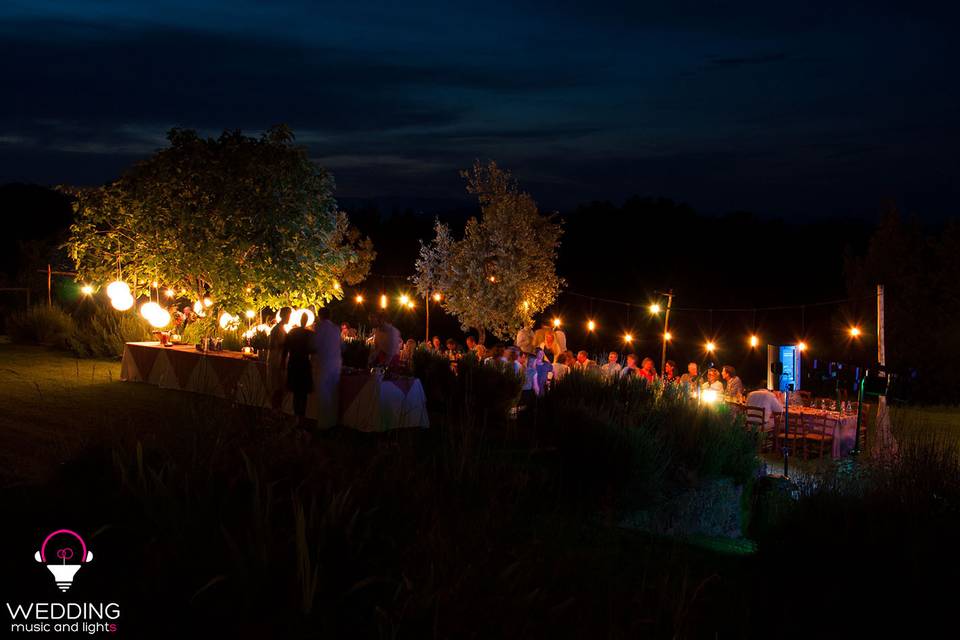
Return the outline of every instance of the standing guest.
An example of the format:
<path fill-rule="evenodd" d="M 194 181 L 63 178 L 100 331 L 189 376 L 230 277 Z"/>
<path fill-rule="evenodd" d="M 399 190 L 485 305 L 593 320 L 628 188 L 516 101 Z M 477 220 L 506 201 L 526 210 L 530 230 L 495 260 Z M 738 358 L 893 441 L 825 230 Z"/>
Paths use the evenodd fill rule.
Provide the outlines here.
<path fill-rule="evenodd" d="M 688 362 L 687 372 L 680 377 L 680 383 L 688 386 L 694 388 L 699 384 L 700 378 L 698 370 L 698 366 L 696 362 Z"/>
<path fill-rule="evenodd" d="M 293 395 L 293 410 L 299 424 L 303 427 L 305 420 L 308 395 L 313 392 L 313 381 L 310 357 L 314 347 L 313 333 L 307 328 L 308 314 L 300 314 L 300 325 L 290 330 L 283 343 L 283 356 L 286 363 L 286 387 Z"/>
<path fill-rule="evenodd" d="M 515 375 L 520 376 L 523 372 L 523 367 L 520 361 L 520 352 L 516 347 L 512 347 L 505 351 L 505 360 L 508 370 L 512 370 Z"/>
<path fill-rule="evenodd" d="M 679 379 L 676 370 L 676 363 L 671 360 L 667 360 L 664 365 L 664 372 L 662 377 L 665 382 L 676 383 Z"/>
<path fill-rule="evenodd" d="M 478 362 L 483 363 L 486 359 L 487 355 L 487 351 L 485 346 L 479 343 L 473 351 L 476 357 Z"/>
<path fill-rule="evenodd" d="M 741 379 L 736 375 L 736 371 L 734 367 L 730 365 L 724 365 L 722 368 L 722 377 L 726 384 L 725 394 L 730 397 L 739 399 L 743 395 L 744 389 Z"/>
<path fill-rule="evenodd" d="M 638 375 L 649 383 L 655 382 L 658 377 L 653 360 L 648 357 L 642 359 L 641 367 L 638 371 Z"/>
<path fill-rule="evenodd" d="M 401 346 L 401 339 L 400 332 L 391 324 L 387 320 L 384 315 L 374 312 L 370 317 L 371 324 L 374 328 L 373 341 L 373 348 L 370 359 L 371 366 L 394 366 L 398 363 Z"/>
<path fill-rule="evenodd" d="M 534 335 L 533 342 L 534 348 L 541 347 L 546 344 L 546 336 L 553 334 L 552 328 L 549 322 L 543 321 L 539 329 L 537 329 Z"/>
<path fill-rule="evenodd" d="M 543 349 L 537 349 L 534 359 L 537 376 L 538 388 L 537 394 L 541 395 L 545 392 L 548 380 L 550 379 L 554 369 L 553 365 L 545 357 L 545 353 Z"/>
<path fill-rule="evenodd" d="M 559 353 L 553 366 L 553 381 L 555 382 L 563 378 L 570 371 L 570 367 L 568 364 L 568 357 L 566 353 Z"/>
<path fill-rule="evenodd" d="M 539 386 L 538 375 L 535 356 L 524 353 L 520 359 L 524 381 L 522 388 L 520 405 L 528 407 L 532 405 L 537 395 L 539 395 Z"/>
<path fill-rule="evenodd" d="M 430 346 L 431 350 L 438 354 L 443 354 L 443 344 L 439 336 L 434 336 L 431 341 Z"/>
<path fill-rule="evenodd" d="M 516 334 L 515 344 L 520 351 L 526 353 L 531 352 L 534 347 L 534 333 L 529 326 L 525 326 Z"/>
<path fill-rule="evenodd" d="M 405 342 L 400 355 L 400 361 L 403 366 L 412 367 L 413 356 L 417 346 L 416 339 L 410 338 Z"/>
<path fill-rule="evenodd" d="M 784 409 L 777 396 L 772 392 L 766 389 L 760 389 L 748 393 L 746 399 L 746 403 L 748 407 L 756 407 L 764 409 L 764 423 L 767 429 L 773 428 L 775 415 L 782 414 Z"/>
<path fill-rule="evenodd" d="M 639 376 L 638 358 L 635 353 L 631 353 L 626 356 L 626 363 L 620 373 L 620 377 L 622 378 L 634 376 Z"/>
<path fill-rule="evenodd" d="M 712 367 L 707 370 L 706 380 L 702 385 L 702 390 L 711 390 L 716 391 L 720 394 L 723 394 L 724 390 L 723 384 L 720 379 L 720 372 L 715 368 Z"/>
<path fill-rule="evenodd" d="M 557 345 L 558 352 L 567 352 L 567 343 L 565 333 L 559 326 L 555 326 L 552 332 Z"/>
<path fill-rule="evenodd" d="M 618 361 L 619 359 L 619 353 L 611 351 L 608 355 L 608 361 L 600 368 L 605 377 L 613 379 L 619 376 L 622 368 Z"/>
<path fill-rule="evenodd" d="M 282 307 L 279 312 L 279 320 L 270 330 L 267 357 L 268 388 L 270 393 L 270 399 L 271 407 L 275 410 L 279 410 L 282 406 L 285 393 L 283 350 L 286 335 L 284 327 L 289 321 L 292 313 L 291 307 Z"/>
<path fill-rule="evenodd" d="M 314 389 L 316 393 L 316 416 L 319 428 L 327 429 L 336 425 L 338 419 L 339 391 L 342 363 L 342 329 L 338 332 L 336 327 L 330 320 L 329 307 L 321 307 L 316 314 L 313 337 L 313 355 L 311 359 Z"/>
<path fill-rule="evenodd" d="M 357 330 L 351 327 L 347 322 L 342 323 L 340 328 L 342 341 L 351 340 L 357 338 Z"/>
<path fill-rule="evenodd" d="M 555 361 L 560 352 L 559 348 L 553 332 L 551 331 L 544 335 L 544 343 L 538 346 L 544 350 L 545 356 L 551 362 Z"/>
<path fill-rule="evenodd" d="M 468 352 L 472 352 L 476 350 L 478 343 L 476 339 L 473 335 L 468 335 L 466 338 L 466 345 Z"/>
<path fill-rule="evenodd" d="M 496 364 L 505 361 L 504 356 L 504 350 L 502 346 L 498 344 L 493 346 L 489 351 L 486 358 L 483 360 L 484 364 Z"/>

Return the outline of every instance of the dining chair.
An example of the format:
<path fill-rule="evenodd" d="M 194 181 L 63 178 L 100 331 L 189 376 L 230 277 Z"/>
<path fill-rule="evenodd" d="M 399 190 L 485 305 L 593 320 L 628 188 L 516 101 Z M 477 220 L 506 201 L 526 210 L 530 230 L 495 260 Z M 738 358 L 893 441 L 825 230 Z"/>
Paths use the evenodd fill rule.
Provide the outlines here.
<path fill-rule="evenodd" d="M 748 428 L 758 434 L 760 451 L 765 451 L 774 447 L 774 423 L 768 426 L 765 417 L 765 409 L 761 407 L 746 406 L 745 409 L 745 423 Z"/>
<path fill-rule="evenodd" d="M 822 414 L 804 414 L 802 419 L 804 423 L 805 445 L 805 453 L 811 448 L 815 448 L 818 457 L 823 457 L 824 453 L 832 454 L 834 440 L 837 434 L 838 426 L 838 418 Z"/>
<path fill-rule="evenodd" d="M 784 432 L 784 425 L 787 414 L 783 412 L 777 416 L 776 433 L 777 448 L 787 447 L 791 455 L 797 455 L 799 450 L 806 459 L 804 431 L 804 425 L 800 413 L 790 412 L 789 415 L 788 433 Z"/>

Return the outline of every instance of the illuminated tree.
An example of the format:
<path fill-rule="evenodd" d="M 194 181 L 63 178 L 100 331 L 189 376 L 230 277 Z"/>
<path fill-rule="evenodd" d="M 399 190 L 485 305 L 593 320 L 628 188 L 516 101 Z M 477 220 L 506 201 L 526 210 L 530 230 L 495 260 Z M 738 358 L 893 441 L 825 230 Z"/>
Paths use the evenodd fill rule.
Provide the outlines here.
<path fill-rule="evenodd" d="M 469 193 L 477 197 L 481 210 L 481 217 L 467 220 L 463 238 L 456 241 L 447 225 L 436 222 L 434 239 L 428 244 L 422 242 L 414 280 L 421 297 L 435 291 L 443 293 L 442 307 L 458 318 L 464 330 L 477 330 L 482 343 L 488 331 L 503 339 L 511 338 L 520 327 L 532 325 L 533 317 L 555 301 L 563 282 L 556 274 L 555 265 L 562 232 L 561 224 L 551 216 L 541 216 L 533 199 L 528 193 L 521 191 L 509 172 L 501 169 L 492 161 L 486 164 L 476 162 L 472 170 L 462 172 Z"/>
<path fill-rule="evenodd" d="M 211 295 L 224 308 L 319 304 L 342 296 L 342 283 L 353 284 L 365 278 L 374 255 L 371 243 L 350 226 L 345 214 L 337 210 L 332 177 L 310 160 L 305 149 L 293 144 L 293 134 L 281 125 L 254 139 L 238 132 L 225 132 L 217 138 L 201 138 L 194 131 L 174 129 L 168 133 L 169 145 L 103 188 L 75 190 L 75 219 L 67 246 L 82 279 L 103 284 L 121 276 L 139 295 L 147 294 L 152 281 L 198 296 Z"/>

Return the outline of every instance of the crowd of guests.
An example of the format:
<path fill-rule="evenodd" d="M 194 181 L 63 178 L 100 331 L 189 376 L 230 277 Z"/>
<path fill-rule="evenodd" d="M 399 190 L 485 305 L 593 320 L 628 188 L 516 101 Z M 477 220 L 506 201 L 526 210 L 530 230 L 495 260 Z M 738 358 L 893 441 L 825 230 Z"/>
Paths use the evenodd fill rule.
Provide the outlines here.
<path fill-rule="evenodd" d="M 567 349 L 567 341 L 563 330 L 545 323 L 537 330 L 528 327 L 519 331 L 513 344 L 486 347 L 472 335 L 468 335 L 463 346 L 454 339 L 443 340 L 438 335 L 421 344 L 412 338 L 403 341 L 400 332 L 383 313 L 375 313 L 370 316 L 372 332 L 366 340 L 370 348 L 368 366 L 389 369 L 410 370 L 416 349 L 423 348 L 449 359 L 453 368 L 468 354 L 485 364 L 499 364 L 523 378 L 522 397 L 527 401 L 544 393 L 549 386 L 573 370 L 588 372 L 611 379 L 632 377 L 645 382 L 683 385 L 693 395 L 698 396 L 707 390 L 740 401 L 744 396 L 744 387 L 733 366 L 710 367 L 702 375 L 696 362 L 688 363 L 686 372 L 680 374 L 674 361 L 666 360 L 662 374 L 658 372 L 653 359 L 630 353 L 623 358 L 615 350 L 608 353 L 606 362 L 599 364 L 584 349 L 575 353 Z M 360 338 L 357 331 L 345 323 L 338 327 L 331 322 L 326 308 L 316 309 L 314 325 L 308 327 L 308 315 L 302 314 L 300 326 L 285 330 L 293 311 L 287 306 L 279 311 L 279 320 L 271 331 L 267 363 L 272 405 L 277 409 L 284 403 L 287 392 L 292 394 L 294 414 L 301 418 L 305 417 L 308 397 L 316 393 L 317 414 L 322 422 L 336 420 L 343 342 Z"/>

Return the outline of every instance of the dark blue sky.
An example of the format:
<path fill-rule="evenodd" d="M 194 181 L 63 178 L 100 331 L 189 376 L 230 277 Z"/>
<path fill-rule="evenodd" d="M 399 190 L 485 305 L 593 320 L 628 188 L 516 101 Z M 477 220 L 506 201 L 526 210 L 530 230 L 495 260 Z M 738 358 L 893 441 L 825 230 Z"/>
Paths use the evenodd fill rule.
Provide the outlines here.
<path fill-rule="evenodd" d="M 493 158 L 510 168 L 544 206 L 563 209 L 590 198 L 618 200 L 635 193 L 676 198 L 709 213 L 745 208 L 764 214 L 814 216 L 873 213 L 884 198 L 895 198 L 904 209 L 933 217 L 955 212 L 960 192 L 957 10 L 907 3 L 763 2 L 342 2 L 168 0 L 161 2 L 6 0 L 0 8 L 0 63 L 4 89 L 0 103 L 0 181 L 89 184 L 110 180 L 130 163 L 162 145 L 165 130 L 177 125 L 212 134 L 229 127 L 257 133 L 273 123 L 288 122 L 317 161 L 335 173 L 341 197 L 458 197 L 463 189 L 456 172 L 478 158 Z"/>

